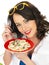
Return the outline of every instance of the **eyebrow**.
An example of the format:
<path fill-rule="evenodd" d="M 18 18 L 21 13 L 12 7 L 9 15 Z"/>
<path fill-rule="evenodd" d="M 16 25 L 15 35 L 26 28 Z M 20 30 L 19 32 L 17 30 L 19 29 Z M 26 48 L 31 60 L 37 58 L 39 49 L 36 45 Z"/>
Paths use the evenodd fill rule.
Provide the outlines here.
<path fill-rule="evenodd" d="M 23 22 L 24 22 L 28 19 L 24 19 Z M 17 22 L 16 22 L 15 24 L 21 24 Z"/>

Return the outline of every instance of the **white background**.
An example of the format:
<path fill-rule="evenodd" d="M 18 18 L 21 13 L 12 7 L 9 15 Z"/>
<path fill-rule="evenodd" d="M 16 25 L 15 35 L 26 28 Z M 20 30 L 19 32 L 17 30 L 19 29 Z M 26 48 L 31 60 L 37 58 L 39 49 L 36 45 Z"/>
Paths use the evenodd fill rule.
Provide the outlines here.
<path fill-rule="evenodd" d="M 0 0 L 0 55 L 3 54 L 5 49 L 4 48 L 4 42 L 2 38 L 2 34 L 4 30 L 4 25 L 7 21 L 7 17 L 9 9 L 11 8 L 17 3 L 21 1 L 23 1 L 23 0 Z M 49 22 L 49 0 L 25 0 L 24 1 L 28 1 L 35 5 L 41 12 L 44 16 L 45 14 L 47 18 L 46 18 Z"/>

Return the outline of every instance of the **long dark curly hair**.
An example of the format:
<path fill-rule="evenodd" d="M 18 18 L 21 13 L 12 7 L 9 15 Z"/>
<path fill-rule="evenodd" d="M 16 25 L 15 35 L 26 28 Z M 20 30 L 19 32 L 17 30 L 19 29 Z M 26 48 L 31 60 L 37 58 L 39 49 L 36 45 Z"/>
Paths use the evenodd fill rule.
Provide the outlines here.
<path fill-rule="evenodd" d="M 27 3 L 29 6 L 30 7 L 26 6 L 23 8 L 25 9 L 19 10 L 20 7 L 21 9 L 22 5 L 22 4 L 18 7 L 18 9 L 15 9 L 14 13 L 11 15 L 8 15 L 8 20 L 9 24 L 11 22 L 11 29 L 14 31 L 11 31 L 17 33 L 17 37 L 22 37 L 24 35 L 20 33 L 15 24 L 13 20 L 13 15 L 15 13 L 19 14 L 25 18 L 25 19 L 30 20 L 35 20 L 36 21 L 37 29 L 37 38 L 41 40 L 42 39 L 45 37 L 45 33 L 49 31 L 49 22 L 45 20 L 45 16 L 41 15 L 41 12 L 39 11 L 37 7 L 36 7 L 32 4 L 26 1 L 23 1 L 21 2 L 15 5 L 17 5 L 21 3 Z M 12 8 L 9 13 L 11 13 L 12 12 L 14 8 Z M 9 21 L 10 21 L 10 22 L 9 22 Z"/>

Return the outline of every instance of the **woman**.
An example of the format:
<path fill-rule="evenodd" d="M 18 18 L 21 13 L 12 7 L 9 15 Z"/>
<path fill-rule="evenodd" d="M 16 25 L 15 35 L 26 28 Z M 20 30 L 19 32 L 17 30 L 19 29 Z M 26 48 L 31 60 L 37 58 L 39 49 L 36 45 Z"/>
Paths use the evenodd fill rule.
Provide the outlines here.
<path fill-rule="evenodd" d="M 33 5 L 30 3 L 26 1 L 23 1 L 19 3 L 14 6 L 9 12 L 8 18 L 8 22 L 10 25 L 11 26 L 7 25 L 5 27 L 5 31 L 3 33 L 3 39 L 5 42 L 10 39 L 12 39 L 15 35 L 13 37 L 14 32 L 15 33 L 17 38 L 22 37 L 23 38 L 24 37 L 29 39 L 34 42 L 34 48 L 30 51 L 27 53 L 13 53 L 15 52 L 12 53 L 6 50 L 5 49 L 4 60 L 5 65 L 49 65 L 49 60 L 48 62 L 49 56 L 49 39 L 48 41 L 49 35 L 48 33 L 49 29 L 49 21 L 48 23 L 45 19 L 45 16 L 41 15 L 40 11 Z M 28 55 L 32 56 L 31 59 L 30 59 Z"/>

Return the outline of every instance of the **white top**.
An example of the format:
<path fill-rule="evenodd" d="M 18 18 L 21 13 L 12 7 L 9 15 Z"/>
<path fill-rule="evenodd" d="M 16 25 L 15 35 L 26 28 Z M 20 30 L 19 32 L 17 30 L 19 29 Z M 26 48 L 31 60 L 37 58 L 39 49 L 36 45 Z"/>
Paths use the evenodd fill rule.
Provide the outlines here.
<path fill-rule="evenodd" d="M 35 49 L 33 55 L 32 53 L 32 58 L 31 58 L 36 64 L 37 65 L 49 65 L 49 34 L 46 34 L 48 35 L 44 38 L 43 39 Z M 19 65 L 20 61 L 20 60 L 13 55 L 12 57 L 12 61 L 11 61 L 10 65 Z"/>

